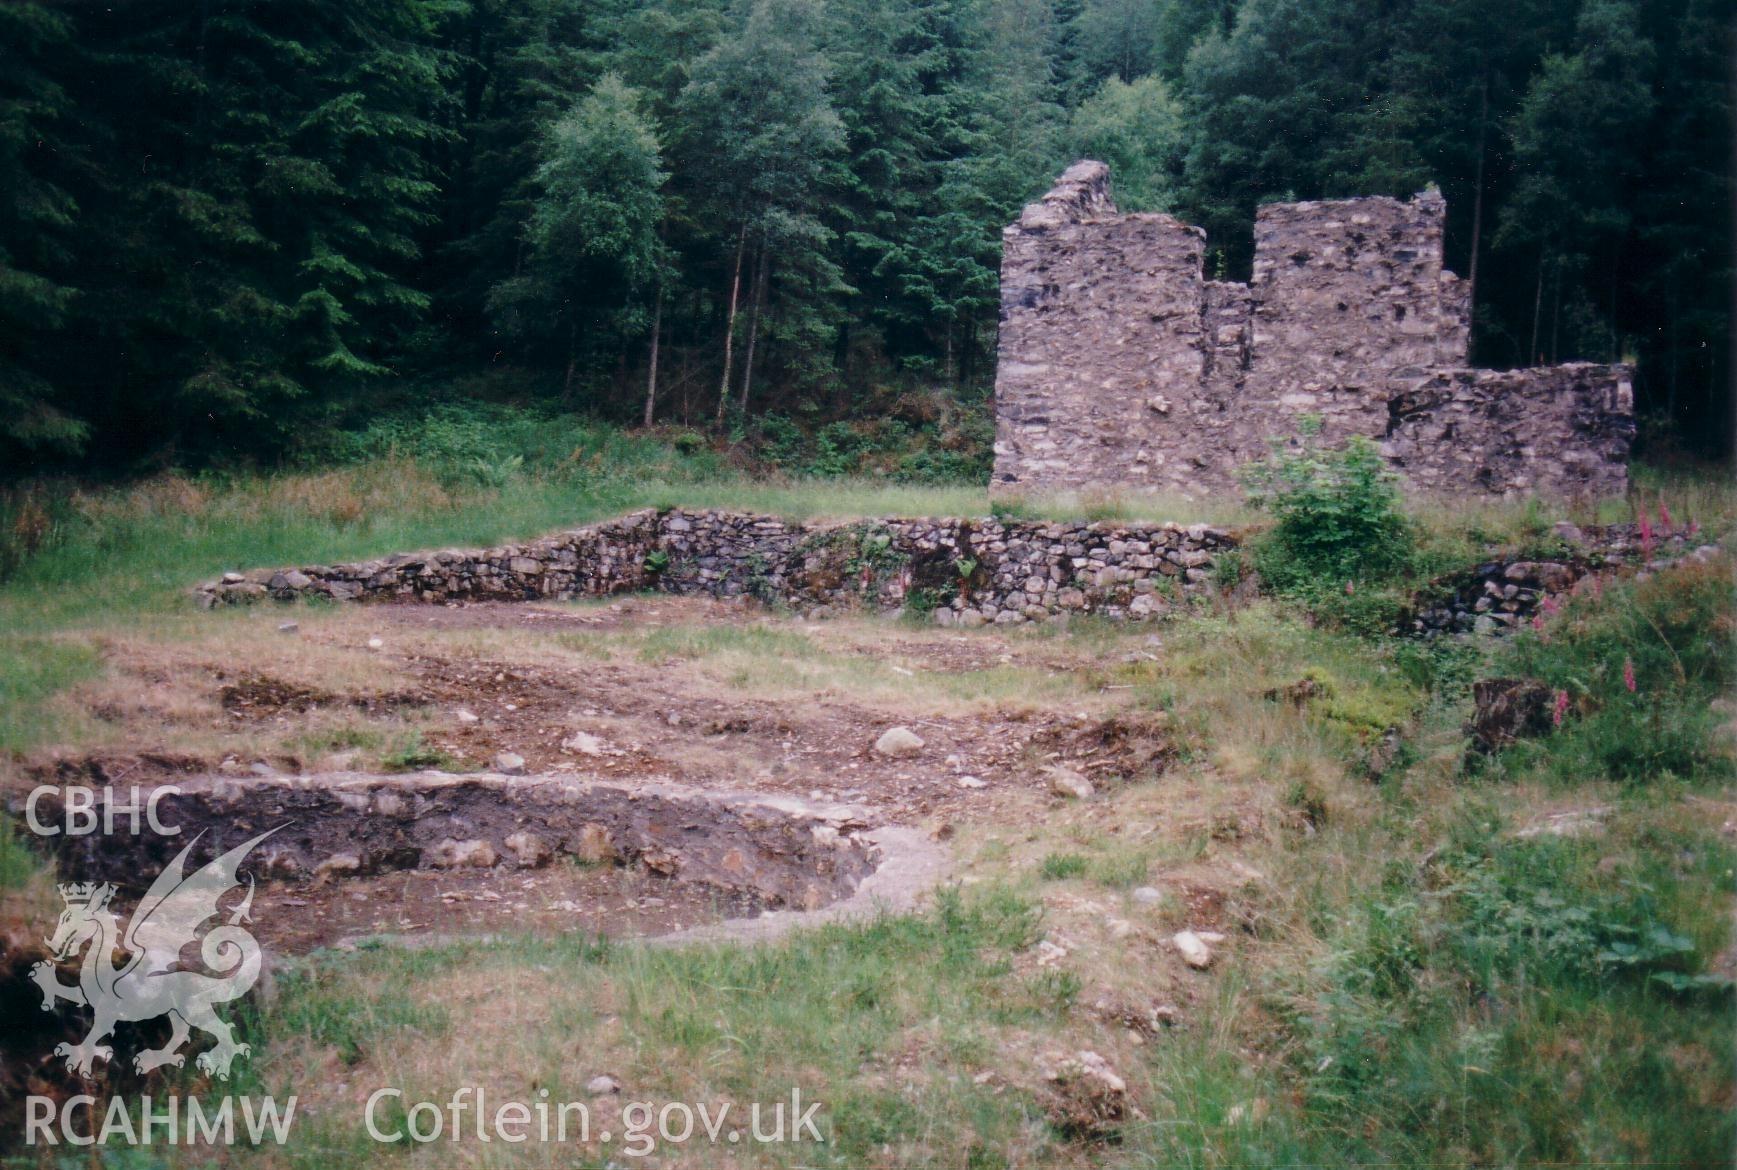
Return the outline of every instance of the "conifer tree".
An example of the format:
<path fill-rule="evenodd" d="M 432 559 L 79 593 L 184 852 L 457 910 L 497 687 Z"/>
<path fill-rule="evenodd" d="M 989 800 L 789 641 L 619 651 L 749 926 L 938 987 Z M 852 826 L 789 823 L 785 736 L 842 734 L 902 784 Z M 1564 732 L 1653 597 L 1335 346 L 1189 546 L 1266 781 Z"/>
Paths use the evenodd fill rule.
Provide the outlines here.
<path fill-rule="evenodd" d="M 55 384 L 54 340 L 58 340 L 78 294 L 68 282 L 73 274 L 79 206 L 67 187 L 67 169 L 77 148 L 70 138 L 71 103 L 59 73 L 74 61 L 72 21 L 43 4 L 23 0 L 0 7 L 0 41 L 12 47 L 5 68 L 0 70 L 0 455 L 18 456 L 36 452 L 76 453 L 89 435 L 86 422 L 66 409 L 62 389 Z"/>

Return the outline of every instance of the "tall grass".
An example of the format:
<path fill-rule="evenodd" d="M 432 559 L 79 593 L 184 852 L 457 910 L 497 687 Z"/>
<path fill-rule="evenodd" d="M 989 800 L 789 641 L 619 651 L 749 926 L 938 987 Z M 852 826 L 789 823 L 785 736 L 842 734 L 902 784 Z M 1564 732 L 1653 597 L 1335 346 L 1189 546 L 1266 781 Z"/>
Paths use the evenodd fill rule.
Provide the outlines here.
<path fill-rule="evenodd" d="M 746 1164 L 896 1164 L 965 1165 L 974 1148 L 1050 1144 L 1029 1130 L 1030 1098 L 973 1082 L 972 1074 L 995 1065 L 994 1035 L 1003 1028 L 1039 1025 L 1054 1013 L 1047 987 L 1011 976 L 1013 956 L 1035 942 L 1040 908 L 1012 890 L 996 889 L 971 894 L 941 893 L 932 911 L 801 932 L 769 946 L 596 946 L 581 939 L 521 937 L 420 950 L 382 949 L 348 957 L 316 957 L 281 981 L 278 996 L 248 1022 L 256 1050 L 274 1054 L 262 1087 L 282 1093 L 308 1090 L 303 1077 L 322 1074 L 333 1054 L 356 1070 L 351 1077 L 447 1096 L 449 1078 L 473 1048 L 472 1026 L 458 1029 L 432 989 L 491 1014 L 524 987 L 513 1017 L 495 1020 L 489 1065 L 469 1070 L 498 1096 L 548 1087 L 554 1100 L 582 1099 L 585 1079 L 606 1068 L 627 1086 L 622 1100 L 733 1102 L 788 1100 L 792 1087 L 826 1106 L 827 1145 L 757 1149 Z M 911 1043 L 922 1046 L 922 1091 L 862 1074 L 864 1065 Z M 548 1165 L 548 1152 L 533 1145 L 503 1151 L 495 1165 Z M 336 1146 L 349 1150 L 344 1131 L 361 1129 L 356 1110 L 340 1110 Z M 693 1150 L 700 1165 L 722 1160 L 722 1150 Z M 908 1152 L 889 1160 L 881 1148 L 890 1141 Z"/>
<path fill-rule="evenodd" d="M 1729 719 L 1713 707 L 1737 682 L 1737 597 L 1733 590 L 1733 562 L 1723 556 L 1639 580 L 1580 590 L 1558 613 L 1541 615 L 1503 650 L 1499 664 L 1504 671 L 1544 682 L 1557 696 L 1555 727 L 1547 740 L 1518 742 L 1494 762 L 1500 771 L 1540 769 L 1568 785 L 1597 777 L 1646 784 L 1670 778 L 1730 780 L 1737 772 L 1729 747 L 1720 743 L 1721 725 Z"/>
<path fill-rule="evenodd" d="M 70 729 L 59 721 L 50 703 L 55 695 L 73 685 L 100 672 L 100 663 L 94 648 L 83 642 L 59 638 L 0 634 L 0 755 L 64 737 Z"/>
<path fill-rule="evenodd" d="M 41 484 L 0 497 L 0 543 L 11 551 L 0 558 L 0 631 L 39 630 L 167 608 L 181 590 L 223 571 L 253 567 L 329 563 L 434 547 L 479 546 L 520 540 L 644 507 L 718 508 L 768 513 L 794 521 L 882 516 L 987 516 L 994 510 L 985 490 L 975 486 L 917 486 L 865 480 L 763 480 L 726 467 L 713 457 L 684 455 L 669 447 L 644 441 L 610 443 L 590 455 L 540 469 L 518 462 L 496 480 L 455 475 L 452 464 L 388 452 L 376 460 L 324 471 L 249 475 L 161 476 L 115 490 Z M 1200 519 L 1206 511 L 1172 500 L 1088 501 L 1061 498 L 1021 502 L 1015 514 L 1037 518 Z"/>

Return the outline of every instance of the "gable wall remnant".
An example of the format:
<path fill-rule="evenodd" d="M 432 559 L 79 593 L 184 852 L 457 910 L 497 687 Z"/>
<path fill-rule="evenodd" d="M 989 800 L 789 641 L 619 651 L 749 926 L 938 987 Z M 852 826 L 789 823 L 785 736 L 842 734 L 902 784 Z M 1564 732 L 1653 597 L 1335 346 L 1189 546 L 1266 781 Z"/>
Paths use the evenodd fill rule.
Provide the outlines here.
<path fill-rule="evenodd" d="M 1510 371 L 1468 369 L 1469 289 L 1441 262 L 1445 202 L 1432 190 L 1405 201 L 1384 197 L 1262 206 L 1257 215 L 1253 272 L 1249 284 L 1204 279 L 1205 233 L 1168 215 L 1117 213 L 1104 163 L 1080 162 L 1004 232 L 994 491 L 1175 492 L 1192 498 L 1235 489 L 1240 467 L 1269 453 L 1271 440 L 1294 440 L 1306 417 L 1317 420 L 1328 442 L 1355 434 L 1373 438 L 1412 490 L 1441 496 L 1605 497 L 1626 491 L 1626 461 L 1634 431 L 1630 366 L 1584 364 Z"/>

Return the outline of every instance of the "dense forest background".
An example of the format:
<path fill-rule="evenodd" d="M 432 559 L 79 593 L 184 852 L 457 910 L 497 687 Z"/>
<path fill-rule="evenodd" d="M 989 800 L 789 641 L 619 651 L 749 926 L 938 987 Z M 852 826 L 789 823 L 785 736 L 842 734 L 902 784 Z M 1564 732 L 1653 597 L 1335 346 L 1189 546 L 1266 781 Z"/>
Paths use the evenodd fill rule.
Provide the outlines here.
<path fill-rule="evenodd" d="M 1209 229 L 1215 274 L 1246 277 L 1253 211 L 1261 200 L 1411 193 L 1434 181 L 1449 199 L 1448 263 L 1475 282 L 1475 358 L 1484 365 L 1635 357 L 1650 441 L 1720 454 L 1729 434 L 1733 193 L 1732 12 L 1716 0 L 374 0 L 4 0 L 0 23 L 0 462 L 13 473 L 284 458 L 363 418 L 421 401 L 516 400 L 641 421 L 771 432 L 981 401 L 993 376 L 1000 229 L 1074 157 L 1108 160 L 1123 208 L 1169 210 Z"/>

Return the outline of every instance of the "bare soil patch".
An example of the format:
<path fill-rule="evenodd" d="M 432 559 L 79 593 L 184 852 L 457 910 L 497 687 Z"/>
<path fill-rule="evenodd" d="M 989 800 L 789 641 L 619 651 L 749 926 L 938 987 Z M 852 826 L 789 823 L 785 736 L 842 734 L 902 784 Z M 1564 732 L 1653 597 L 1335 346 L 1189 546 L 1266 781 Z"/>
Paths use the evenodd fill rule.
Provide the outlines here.
<path fill-rule="evenodd" d="M 592 603 L 368 606 L 294 611 L 299 630 L 281 633 L 282 610 L 213 626 L 208 640 L 133 638 L 121 645 L 112 677 L 90 697 L 101 704 L 126 680 L 142 680 L 185 697 L 177 707 L 130 706 L 107 714 L 115 737 L 129 746 L 43 754 L 14 775 L 22 783 L 152 784 L 222 774 L 244 785 L 286 773 L 434 768 L 451 772 L 492 770 L 509 752 L 528 775 L 577 775 L 628 787 L 661 785 L 849 803 L 868 809 L 877 824 L 911 827 L 936 839 L 980 838 L 1064 803 L 1050 791 L 1046 765 L 1075 767 L 1101 787 L 1158 775 L 1175 755 L 1164 717 L 1127 710 L 1127 694 L 1102 690 L 1103 662 L 1067 640 L 991 630 L 963 632 L 865 619 L 813 622 L 770 616 L 760 606 L 701 598 L 632 597 Z M 765 909 L 751 896 L 669 881 L 642 868 L 562 866 L 540 869 L 414 870 L 262 885 L 255 908 L 263 940 L 293 953 L 377 933 L 414 936 L 578 930 L 611 936 L 671 933 Z M 915 758 L 888 758 L 873 745 L 892 726 L 905 726 L 924 741 Z"/>
<path fill-rule="evenodd" d="M 296 954 L 331 945 L 350 946 L 372 935 L 431 941 L 456 936 L 578 932 L 607 939 L 661 935 L 730 918 L 752 917 L 764 910 L 764 902 L 748 893 L 717 891 L 628 867 L 563 865 L 541 870 L 497 874 L 488 872 L 410 870 L 325 884 L 272 885 L 261 889 L 255 899 L 256 933 L 269 951 Z"/>

